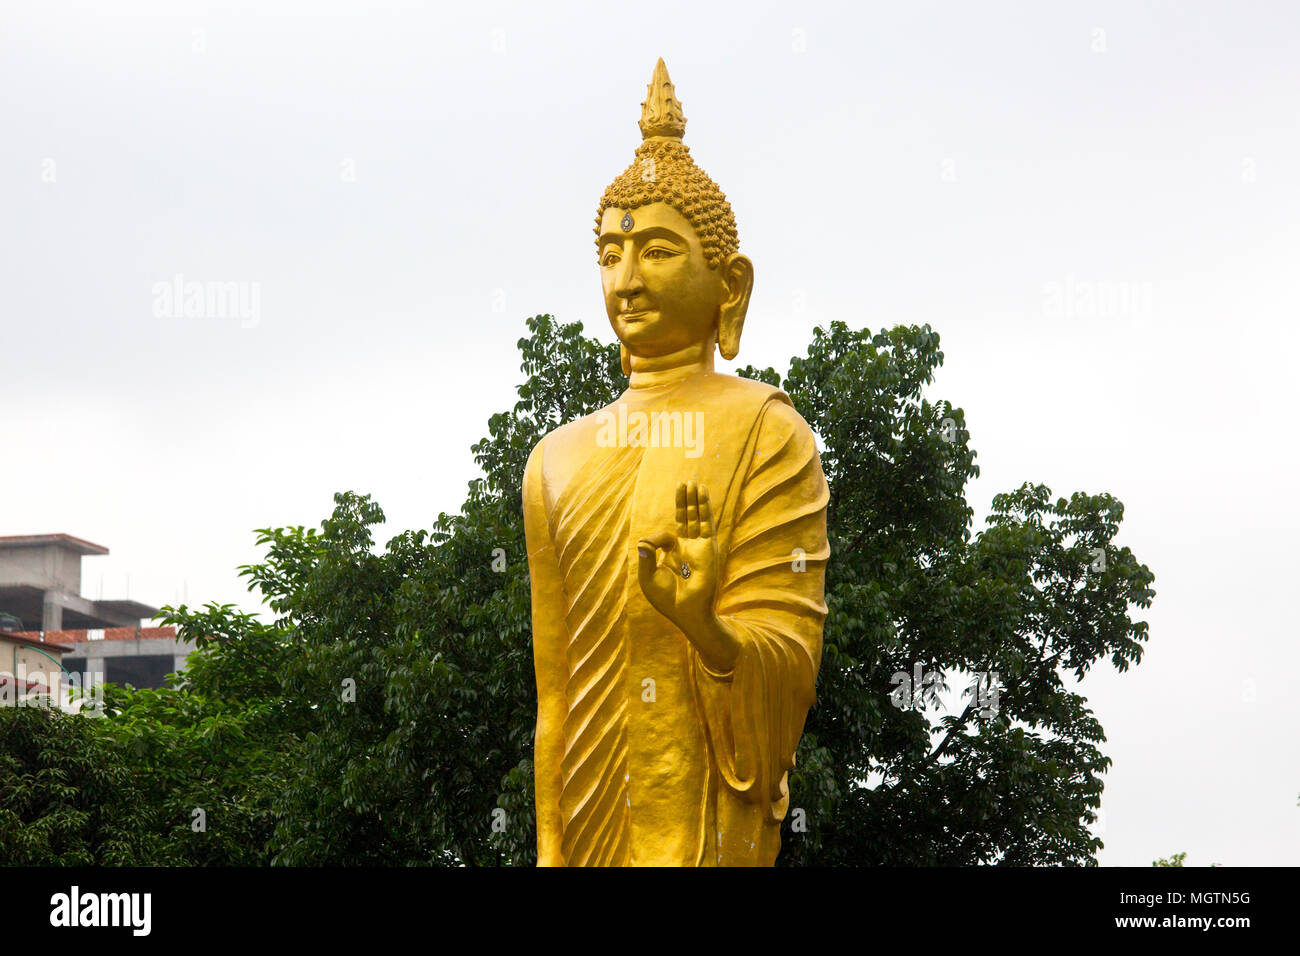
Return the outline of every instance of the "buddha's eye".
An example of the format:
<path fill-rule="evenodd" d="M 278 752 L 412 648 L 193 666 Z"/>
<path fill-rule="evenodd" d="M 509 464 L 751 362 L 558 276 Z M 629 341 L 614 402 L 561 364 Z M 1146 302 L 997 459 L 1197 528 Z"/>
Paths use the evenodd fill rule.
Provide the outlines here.
<path fill-rule="evenodd" d="M 603 254 L 600 260 L 600 264 L 605 267 L 609 267 L 617 263 L 621 258 L 617 252 L 610 250 Z"/>
<path fill-rule="evenodd" d="M 661 260 L 673 257 L 678 254 L 673 250 L 662 247 L 653 247 L 646 250 L 643 255 L 644 258 L 654 260 Z"/>

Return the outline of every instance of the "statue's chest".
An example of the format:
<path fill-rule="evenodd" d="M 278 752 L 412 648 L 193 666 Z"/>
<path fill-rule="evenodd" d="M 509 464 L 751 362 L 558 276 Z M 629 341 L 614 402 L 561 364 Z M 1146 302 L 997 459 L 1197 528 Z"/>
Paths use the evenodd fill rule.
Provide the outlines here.
<path fill-rule="evenodd" d="M 582 536 L 579 528 L 595 520 L 612 529 L 624 527 L 634 540 L 674 529 L 677 486 L 692 481 L 708 488 L 717 522 L 722 525 L 744 451 L 734 429 L 720 427 L 720 418 L 710 429 L 710 415 L 705 410 L 648 408 L 618 404 L 548 436 L 542 470 L 543 498 L 557 551 L 564 551 Z"/>

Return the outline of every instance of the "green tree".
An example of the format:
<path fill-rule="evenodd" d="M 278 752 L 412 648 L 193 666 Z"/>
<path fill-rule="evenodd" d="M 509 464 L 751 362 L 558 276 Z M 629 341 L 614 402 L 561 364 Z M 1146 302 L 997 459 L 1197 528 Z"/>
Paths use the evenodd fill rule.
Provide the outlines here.
<path fill-rule="evenodd" d="M 269 862 L 275 810 L 303 720 L 283 693 L 280 677 L 293 650 L 274 629 L 229 607 L 212 606 L 202 611 L 168 610 L 167 619 L 199 643 L 183 675 L 173 675 L 171 686 L 152 691 L 105 685 L 103 719 L 31 706 L 0 708 L 0 863 L 12 865 L 260 865 Z"/>
<path fill-rule="evenodd" d="M 168 852 L 160 862 L 194 865 L 263 865 L 269 862 L 278 803 L 296 756 L 297 741 L 307 725 L 305 708 L 284 692 L 282 677 L 298 650 L 275 628 L 229 606 L 210 605 L 202 610 L 164 608 L 164 619 L 197 644 L 184 672 L 173 676 L 168 687 L 155 690 L 110 689 L 107 718 L 95 722 L 104 739 L 128 763 L 141 798 L 156 819 L 156 830 Z"/>
<path fill-rule="evenodd" d="M 304 650 L 287 669 L 286 692 L 313 705 L 296 775 L 288 787 L 276 836 L 278 863 L 453 864 L 494 865 L 535 860 L 531 751 L 536 700 L 532 669 L 530 599 L 521 505 L 523 467 L 535 442 L 553 427 L 600 407 L 621 390 L 618 352 L 582 338 L 580 325 L 562 326 L 543 316 L 531 322 L 532 336 L 519 341 L 526 379 L 513 412 L 492 416 L 488 437 L 471 449 L 482 470 L 458 515 L 440 514 L 431 533 L 413 532 L 394 537 L 383 554 L 374 553 L 370 528 L 384 518 L 370 498 L 343 493 L 320 535 L 300 528 L 261 532 L 269 559 L 244 570 L 280 618 L 276 624 Z M 344 698 L 345 681 L 353 681 L 354 699 Z"/>
<path fill-rule="evenodd" d="M 807 808 L 808 832 L 786 832 L 783 863 L 928 865 L 1092 863 L 1102 843 L 1090 833 L 1110 760 L 1097 748 L 1105 736 L 1082 696 L 1065 688 L 1065 674 L 1081 680 L 1094 665 L 1107 659 L 1121 672 L 1140 660 L 1148 625 L 1130 619 L 1130 608 L 1151 605 L 1153 574 L 1115 542 L 1124 506 L 1107 494 L 1053 497 L 1047 487 L 1031 483 L 995 498 L 984 530 L 974 535 L 964 488 L 977 471 L 962 410 L 923 395 L 942 359 L 938 335 L 927 327 L 899 327 L 873 335 L 838 322 L 816 332 L 807 356 L 795 359 L 782 385 L 823 443 L 822 461 L 831 489 L 827 627 L 817 706 L 810 715 L 793 782 L 792 806 Z M 961 679 L 971 700 L 957 713 L 895 706 L 886 694 L 897 674 L 914 675 L 917 665 L 941 681 L 923 690 L 924 704 L 934 705 L 949 679 Z M 776 384 L 774 370 L 742 372 Z M 984 699 L 974 690 L 979 673 L 986 675 Z"/>
<path fill-rule="evenodd" d="M 96 727 L 103 721 L 36 706 L 0 706 L 0 864 L 24 866 L 144 865 L 166 858 L 166 847 L 158 835 L 154 811 L 136 786 L 131 766 L 124 756 L 105 744 Z"/>
<path fill-rule="evenodd" d="M 482 471 L 457 515 L 441 514 L 431 531 L 407 532 L 376 548 L 372 530 L 384 516 L 369 496 L 343 493 L 320 530 L 292 527 L 259 531 L 266 558 L 242 571 L 276 617 L 263 623 L 228 606 L 168 610 L 168 619 L 201 645 L 183 679 L 160 692 L 120 692 L 103 730 L 87 732 L 98 773 L 123 774 L 143 801 L 136 836 L 78 849 L 100 862 L 154 858 L 208 863 L 524 865 L 535 861 L 531 751 L 536 706 L 520 484 L 529 451 L 547 431 L 610 403 L 623 388 L 617 349 L 583 337 L 581 327 L 539 315 L 520 344 L 525 379 L 512 412 L 491 416 L 488 436 L 471 449 Z M 815 704 L 798 752 L 782 864 L 1091 864 L 1101 843 L 1088 831 L 1101 800 L 1104 734 L 1082 695 L 1065 685 L 1107 660 L 1120 671 L 1140 661 L 1147 625 L 1129 616 L 1152 601 L 1151 572 L 1115 541 L 1124 508 L 1106 494 L 1053 497 L 1045 486 L 1028 483 L 998 497 L 978 534 L 964 488 L 977 473 L 962 410 L 924 395 L 944 357 L 929 327 L 899 327 L 872 335 L 834 322 L 782 376 L 770 369 L 741 372 L 783 386 L 819 437 L 830 490 L 826 645 Z M 41 802 L 0 789 L 0 839 L 41 845 L 25 828 L 45 826 Z M 19 768 L 27 780 L 43 751 L 29 723 Z M 939 706 L 950 684 L 966 685 L 968 701 L 945 713 Z M 209 808 L 207 833 L 195 833 L 189 821 L 194 808 Z M 918 667 L 938 682 L 907 688 Z"/>
<path fill-rule="evenodd" d="M 1064 686 L 1106 658 L 1121 671 L 1140 660 L 1147 625 L 1130 620 L 1130 608 L 1150 605 L 1152 574 L 1115 540 L 1124 509 L 1107 494 L 1053 498 L 1045 486 L 1028 484 L 996 498 L 985 530 L 975 535 L 964 483 L 977 473 L 962 410 L 922 395 L 942 361 L 938 336 L 927 328 L 903 327 L 873 335 L 838 324 L 820 331 L 782 383 L 820 438 L 832 493 L 828 623 L 819 691 L 792 780 L 792 801 L 808 828 L 787 831 L 782 862 L 790 864 L 1092 863 L 1101 842 L 1090 834 L 1109 761 L 1097 747 L 1105 738 L 1083 697 Z M 308 652 L 295 666 L 294 691 L 315 702 L 316 725 L 278 831 L 281 861 L 529 863 L 533 858 L 531 739 L 535 709 L 520 484 L 529 450 L 548 430 L 609 403 L 622 388 L 616 351 L 544 316 L 529 321 L 531 335 L 520 342 L 526 380 L 512 413 L 492 416 L 488 437 L 472 449 L 483 470 L 458 516 L 441 515 L 432 535 L 402 534 L 377 556 L 367 529 L 383 517 L 369 499 L 344 494 L 319 539 L 304 531 L 264 532 L 271 558 L 251 575 Z M 949 680 L 976 672 L 996 673 L 997 705 L 976 694 L 957 714 L 894 707 L 893 676 L 916 667 Z M 342 703 L 337 689 L 347 676 L 357 681 L 357 704 Z M 777 384 L 773 369 L 742 372 Z M 932 705 L 942 684 L 926 691 Z"/>

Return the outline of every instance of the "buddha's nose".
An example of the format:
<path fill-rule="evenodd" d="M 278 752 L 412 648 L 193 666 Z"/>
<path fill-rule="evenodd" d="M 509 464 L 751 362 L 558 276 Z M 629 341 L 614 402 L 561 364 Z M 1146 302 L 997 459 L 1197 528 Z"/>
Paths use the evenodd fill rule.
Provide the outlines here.
<path fill-rule="evenodd" d="M 619 270 L 616 280 L 614 292 L 619 298 L 630 299 L 644 291 L 644 286 L 633 258 L 629 256 Z"/>

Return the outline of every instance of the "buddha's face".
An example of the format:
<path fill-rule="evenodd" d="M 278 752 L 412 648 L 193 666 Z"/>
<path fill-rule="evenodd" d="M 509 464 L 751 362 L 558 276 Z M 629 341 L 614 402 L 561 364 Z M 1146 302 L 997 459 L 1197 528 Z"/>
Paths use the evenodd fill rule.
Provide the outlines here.
<path fill-rule="evenodd" d="M 729 299 L 725 270 L 710 268 L 696 232 L 686 218 L 666 203 L 657 202 L 634 209 L 607 208 L 602 215 L 598 245 L 600 270 L 607 313 L 617 337 L 632 354 L 645 357 L 668 355 L 696 344 L 706 343 L 711 347 L 717 332 L 720 307 Z M 630 212 L 631 229 L 623 227 Z"/>

